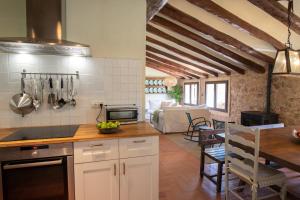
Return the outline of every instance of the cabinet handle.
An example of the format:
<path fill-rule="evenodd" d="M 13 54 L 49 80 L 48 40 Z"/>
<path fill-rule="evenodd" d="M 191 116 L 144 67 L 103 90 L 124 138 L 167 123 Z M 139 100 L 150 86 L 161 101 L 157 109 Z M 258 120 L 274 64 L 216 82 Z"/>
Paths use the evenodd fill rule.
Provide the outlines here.
<path fill-rule="evenodd" d="M 147 141 L 145 140 L 136 140 L 132 142 L 136 143 L 145 143 Z"/>
<path fill-rule="evenodd" d="M 102 144 L 98 144 L 94 145 L 90 145 L 90 147 L 100 147 L 104 145 Z"/>
<path fill-rule="evenodd" d="M 116 176 L 116 164 L 114 164 L 114 176 Z"/>
<path fill-rule="evenodd" d="M 126 167 L 124 162 L 123 164 L 123 175 L 127 174 L 126 173 Z"/>

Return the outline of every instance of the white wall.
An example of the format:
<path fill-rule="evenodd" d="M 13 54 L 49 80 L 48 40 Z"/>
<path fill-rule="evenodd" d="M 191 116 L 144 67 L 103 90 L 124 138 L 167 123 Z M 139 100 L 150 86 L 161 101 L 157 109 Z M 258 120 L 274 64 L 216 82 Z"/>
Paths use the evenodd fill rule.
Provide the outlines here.
<path fill-rule="evenodd" d="M 0 56 L 0 128 L 9 127 L 35 126 L 52 125 L 79 124 L 94 123 L 99 110 L 92 108 L 92 102 L 97 101 L 102 101 L 106 104 L 137 104 L 140 108 L 140 112 L 142 112 L 143 98 L 144 92 L 140 86 L 143 85 L 144 68 L 143 61 L 132 59 L 113 59 L 91 58 L 60 56 L 35 55 L 15 54 L 10 54 L 2 53 Z M 24 118 L 12 112 L 9 107 L 9 101 L 13 94 L 20 93 L 20 72 L 25 69 L 29 72 L 44 72 L 73 73 L 78 70 L 80 74 L 80 79 L 76 84 L 78 88 L 77 105 L 75 108 L 66 106 L 61 110 L 54 110 L 49 107 L 45 101 L 41 109 L 26 116 Z M 49 93 L 45 92 L 45 99 Z"/>
<path fill-rule="evenodd" d="M 0 37 L 24 37 L 26 34 L 26 9 L 25 0 L 0 0 Z"/>
<path fill-rule="evenodd" d="M 146 24 L 146 0 L 90 0 L 86 1 L 78 0 L 67 0 L 66 22 L 67 26 L 67 40 L 75 41 L 91 45 L 92 53 L 94 57 L 125 58 L 132 58 L 144 60 L 145 58 L 145 46 Z"/>

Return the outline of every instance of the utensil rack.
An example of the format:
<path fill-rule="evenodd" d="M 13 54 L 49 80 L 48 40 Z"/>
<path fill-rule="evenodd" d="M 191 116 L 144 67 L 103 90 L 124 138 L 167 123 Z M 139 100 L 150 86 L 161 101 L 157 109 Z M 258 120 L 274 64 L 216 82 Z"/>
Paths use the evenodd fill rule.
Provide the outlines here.
<path fill-rule="evenodd" d="M 77 79 L 79 79 L 79 71 L 76 71 L 76 73 L 40 73 L 26 72 L 25 68 L 22 73 L 21 71 L 21 74 L 24 79 L 25 77 L 26 79 L 26 75 L 33 75 L 46 76 L 50 76 L 48 77 L 55 76 L 76 76 Z"/>

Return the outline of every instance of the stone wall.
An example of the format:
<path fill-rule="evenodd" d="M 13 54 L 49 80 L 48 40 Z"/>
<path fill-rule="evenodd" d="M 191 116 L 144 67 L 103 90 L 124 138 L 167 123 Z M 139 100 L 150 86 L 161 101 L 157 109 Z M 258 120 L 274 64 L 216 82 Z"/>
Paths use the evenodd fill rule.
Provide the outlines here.
<path fill-rule="evenodd" d="M 232 121 L 240 123 L 240 118 L 242 110 L 243 111 L 251 110 L 255 110 L 259 111 L 264 110 L 265 106 L 265 101 L 266 97 L 265 95 L 267 74 L 259 74 L 252 72 L 248 71 L 243 75 L 238 74 L 234 74 L 228 77 L 226 76 L 217 78 L 213 78 L 205 79 L 201 81 L 201 85 L 203 89 L 201 91 L 201 97 L 200 99 L 202 103 L 205 103 L 205 82 L 213 80 L 213 81 L 220 80 L 228 80 L 229 87 L 229 91 L 228 107 L 229 105 L 228 113 L 224 113 L 215 111 L 212 111 L 214 118 L 221 120 Z"/>
<path fill-rule="evenodd" d="M 284 122 L 287 125 L 299 125 L 300 123 L 300 76 L 294 75 L 275 75 L 274 77 L 273 75 L 272 94 L 272 111 L 278 113 L 280 117 L 280 121 Z"/>
<path fill-rule="evenodd" d="M 228 113 L 212 111 L 212 117 L 216 119 L 227 121 L 232 121 L 240 123 L 241 112 L 249 110 L 258 111 L 265 111 L 267 79 L 267 73 L 263 74 L 260 74 L 248 71 L 244 75 L 236 74 L 229 76 L 223 76 L 216 78 L 200 79 L 200 104 L 205 104 L 205 82 L 207 81 L 228 80 L 229 84 L 229 100 L 228 98 L 229 106 Z M 300 125 L 300 76 L 294 75 L 273 75 L 271 105 L 271 111 L 279 114 L 280 118 L 280 121 L 288 125 Z M 184 80 L 179 83 L 183 84 Z"/>

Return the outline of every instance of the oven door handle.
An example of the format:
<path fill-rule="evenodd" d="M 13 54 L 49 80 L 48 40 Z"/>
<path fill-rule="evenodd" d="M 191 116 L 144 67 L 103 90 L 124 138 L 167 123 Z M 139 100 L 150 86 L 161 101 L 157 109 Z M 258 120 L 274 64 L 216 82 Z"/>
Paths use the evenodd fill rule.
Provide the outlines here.
<path fill-rule="evenodd" d="M 62 159 L 58 159 L 60 160 L 47 161 L 39 162 L 25 163 L 19 164 L 15 164 L 9 165 L 11 164 L 5 164 L 3 167 L 4 170 L 17 169 L 25 168 L 38 167 L 46 166 L 59 165 L 63 163 Z"/>

